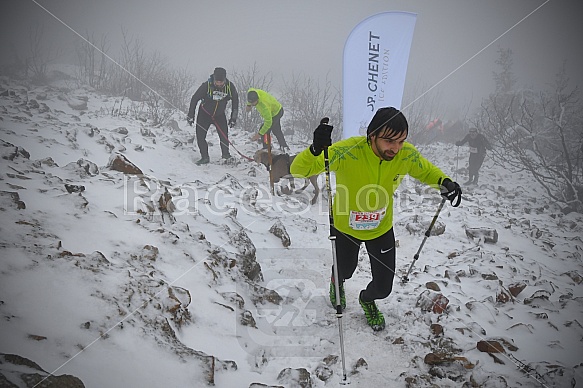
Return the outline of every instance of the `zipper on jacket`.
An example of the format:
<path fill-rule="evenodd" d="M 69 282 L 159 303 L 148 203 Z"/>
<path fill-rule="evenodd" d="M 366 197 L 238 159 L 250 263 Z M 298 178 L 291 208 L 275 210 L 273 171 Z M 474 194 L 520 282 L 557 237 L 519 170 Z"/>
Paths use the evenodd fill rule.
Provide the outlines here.
<path fill-rule="evenodd" d="M 378 165 L 377 178 L 376 186 L 377 198 L 380 198 L 380 184 L 381 168 L 383 161 L 381 158 Z"/>
<path fill-rule="evenodd" d="M 378 186 L 380 186 L 380 180 L 381 170 L 381 166 L 383 161 L 382 158 L 379 162 L 377 176 L 377 183 L 376 181 L 377 188 L 377 192 L 378 190 Z"/>

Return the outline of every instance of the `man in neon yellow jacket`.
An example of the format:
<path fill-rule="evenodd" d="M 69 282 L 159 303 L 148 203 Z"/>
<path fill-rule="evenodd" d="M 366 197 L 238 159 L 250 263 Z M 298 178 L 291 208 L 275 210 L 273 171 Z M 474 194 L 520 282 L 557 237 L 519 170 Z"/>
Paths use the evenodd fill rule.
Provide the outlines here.
<path fill-rule="evenodd" d="M 262 117 L 264 121 L 257 134 L 252 137 L 252 140 L 257 141 L 261 135 L 263 144 L 263 148 L 267 148 L 267 137 L 271 131 L 277 139 L 281 149 L 285 151 L 288 147 L 281 129 L 281 118 L 284 113 L 284 109 L 277 99 L 270 94 L 262 90 L 254 88 L 249 88 L 247 96 L 247 100 L 246 111 L 250 111 L 253 106 L 255 107 Z"/>
<path fill-rule="evenodd" d="M 329 169 L 336 174 L 336 190 L 332 208 L 334 225 L 331 229 L 335 238 L 341 306 L 345 308 L 344 280 L 351 278 L 358 264 L 358 255 L 361 243 L 365 244 L 370 260 L 372 279 L 366 288 L 359 293 L 359 300 L 369 324 L 375 331 L 385 328 L 384 317 L 375 304 L 375 300 L 385 298 L 391 293 L 395 269 L 395 238 L 393 230 L 393 194 L 406 174 L 438 189 L 457 206 L 461 200 L 461 188 L 437 167 L 424 158 L 413 145 L 405 141 L 408 134 L 408 124 L 404 115 L 393 107 L 378 109 L 367 129 L 367 136 L 356 136 L 331 144 L 331 126 L 322 124 L 314 131 L 314 139 L 311 146 L 297 155 L 289 170 L 294 176 L 307 177 L 325 172 L 325 164 L 322 152 L 325 147 L 329 150 Z M 333 275 L 330 284 L 330 301 L 336 307 L 336 295 Z"/>

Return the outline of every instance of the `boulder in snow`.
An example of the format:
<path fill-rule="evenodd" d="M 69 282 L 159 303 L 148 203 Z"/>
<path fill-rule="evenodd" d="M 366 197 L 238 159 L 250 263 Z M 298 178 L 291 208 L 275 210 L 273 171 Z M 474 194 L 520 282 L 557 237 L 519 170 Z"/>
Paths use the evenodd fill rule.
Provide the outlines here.
<path fill-rule="evenodd" d="M 107 167 L 113 170 L 121 172 L 125 174 L 129 174 L 142 175 L 143 173 L 139 168 L 130 161 L 122 154 L 115 154 L 110 157 Z"/>
<path fill-rule="evenodd" d="M 498 233 L 496 229 L 491 228 L 481 227 L 475 228 L 467 227 L 465 230 L 466 235 L 471 239 L 476 238 L 483 238 L 483 241 L 487 243 L 497 243 L 498 239 Z"/>
<path fill-rule="evenodd" d="M 71 375 L 63 375 L 55 376 L 42 369 L 38 364 L 24 357 L 17 355 L 0 353 L 0 382 L 2 386 L 11 387 L 23 386 L 30 387 L 34 386 L 53 387 L 84 388 L 85 386 L 79 378 Z M 11 384 L 10 382 L 15 383 L 19 385 Z M 6 376 L 10 376 L 10 381 Z"/>

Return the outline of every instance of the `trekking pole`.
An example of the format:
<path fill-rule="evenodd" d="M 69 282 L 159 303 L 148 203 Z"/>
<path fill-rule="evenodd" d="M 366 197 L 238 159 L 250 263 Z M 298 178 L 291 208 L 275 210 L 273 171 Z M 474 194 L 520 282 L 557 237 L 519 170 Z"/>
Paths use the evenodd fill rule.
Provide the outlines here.
<path fill-rule="evenodd" d="M 444 195 L 435 214 L 429 227 L 425 233 L 425 236 L 419 248 L 414 256 L 413 260 L 408 270 L 407 274 L 402 277 L 402 283 L 407 283 L 409 280 L 408 276 L 409 276 L 412 270 L 415 263 L 418 259 L 421 251 L 427 239 L 430 235 L 432 229 L 442 209 L 447 198 Z"/>
<path fill-rule="evenodd" d="M 329 240 L 331 241 L 333 258 L 333 273 L 335 286 L 336 304 L 336 315 L 338 319 L 341 354 L 342 370 L 342 379 L 340 383 L 342 386 L 350 383 L 347 377 L 345 362 L 344 345 L 342 314 L 343 315 L 340 294 L 340 283 L 338 269 L 336 246 L 336 237 L 333 232 L 334 225 L 332 199 L 330 179 L 330 169 L 329 162 L 328 147 L 324 147 L 325 178 L 326 188 L 328 195 L 329 222 L 330 228 Z M 329 119 L 326 117 L 321 120 L 320 124 L 328 124 Z"/>
<path fill-rule="evenodd" d="M 272 161 L 273 163 L 272 154 L 271 138 L 270 134 L 266 133 L 264 139 L 268 146 L 268 154 L 269 170 L 270 184 L 271 194 L 274 195 L 274 178 L 272 168 Z"/>
<path fill-rule="evenodd" d="M 457 177 L 459 162 L 459 146 L 456 146 L 457 150 L 456 151 L 456 168 L 455 173 L 454 180 L 457 181 Z"/>

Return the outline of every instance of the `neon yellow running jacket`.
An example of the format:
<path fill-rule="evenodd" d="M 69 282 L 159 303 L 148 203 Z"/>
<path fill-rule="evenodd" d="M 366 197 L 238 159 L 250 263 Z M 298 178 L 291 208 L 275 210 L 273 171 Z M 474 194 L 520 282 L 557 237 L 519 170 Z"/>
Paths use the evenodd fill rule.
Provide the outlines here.
<path fill-rule="evenodd" d="M 330 171 L 335 171 L 336 189 L 333 202 L 334 225 L 337 230 L 361 240 L 369 240 L 379 237 L 391 229 L 393 225 L 393 194 L 406 174 L 437 189 L 439 181 L 449 177 L 438 168 L 422 156 L 412 144 L 405 142 L 402 148 L 391 161 L 384 161 L 375 155 L 365 136 L 356 136 L 332 144 L 329 148 Z M 325 169 L 323 153 L 315 157 L 308 148 L 298 154 L 291 165 L 290 172 L 297 177 L 307 177 L 323 173 Z"/>
<path fill-rule="evenodd" d="M 274 116 L 278 114 L 282 107 L 281 103 L 277 99 L 267 92 L 260 89 L 253 88 L 249 88 L 248 92 L 251 91 L 255 91 L 257 94 L 259 99 L 257 104 L 255 107 L 262 117 L 264 122 L 259 131 L 259 135 L 264 135 L 271 128 Z M 250 105 L 249 103 L 246 105 Z"/>

